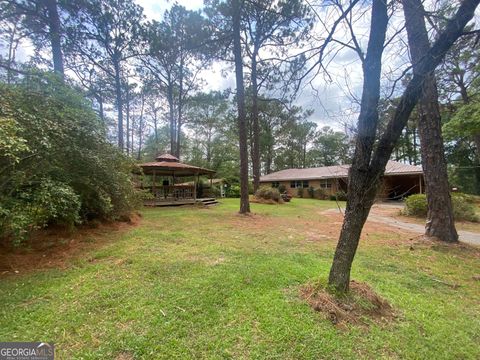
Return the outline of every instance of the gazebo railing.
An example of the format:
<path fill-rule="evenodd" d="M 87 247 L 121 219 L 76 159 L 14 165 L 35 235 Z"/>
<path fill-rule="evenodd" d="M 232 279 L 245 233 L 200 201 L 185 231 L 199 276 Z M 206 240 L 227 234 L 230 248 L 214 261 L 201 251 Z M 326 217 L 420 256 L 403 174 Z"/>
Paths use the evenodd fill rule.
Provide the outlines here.
<path fill-rule="evenodd" d="M 154 186 L 146 187 L 142 187 L 145 188 L 150 189 L 150 190 L 154 196 L 154 201 L 170 201 L 190 199 L 194 199 L 194 186 L 186 185 L 167 185 L 163 186 L 159 186 L 153 187 Z"/>

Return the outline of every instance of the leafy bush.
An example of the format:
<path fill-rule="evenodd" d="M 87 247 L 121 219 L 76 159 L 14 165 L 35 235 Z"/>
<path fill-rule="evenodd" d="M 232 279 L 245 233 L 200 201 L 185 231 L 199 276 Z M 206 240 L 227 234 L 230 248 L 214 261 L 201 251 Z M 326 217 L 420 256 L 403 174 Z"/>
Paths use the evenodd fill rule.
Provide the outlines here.
<path fill-rule="evenodd" d="M 314 192 L 314 198 L 321 200 L 325 200 L 328 199 L 329 196 L 325 190 L 326 189 L 320 188 L 316 188 Z"/>
<path fill-rule="evenodd" d="M 454 214 L 454 218 L 458 220 L 462 220 L 474 222 L 478 222 L 479 218 L 477 214 L 476 215 L 475 199 L 465 194 L 453 193 L 452 196 L 452 202 Z"/>
<path fill-rule="evenodd" d="M 81 94 L 53 78 L 45 77 L 26 78 L 23 83 L 15 85 L 0 85 L 0 200 L 1 206 L 0 239 L 8 239 L 17 245 L 33 230 L 51 224 L 59 224 L 70 226 L 85 220 L 98 219 L 117 219 L 128 214 L 142 203 L 139 193 L 134 190 L 131 175 L 134 164 L 113 145 L 108 142 L 104 125 Z"/>
<path fill-rule="evenodd" d="M 427 202 L 425 194 L 415 194 L 407 197 L 405 201 L 405 206 L 403 212 L 406 215 L 411 216 L 422 217 L 426 217 L 428 208 Z"/>
<path fill-rule="evenodd" d="M 298 188 L 297 193 L 298 197 L 303 198 L 304 196 L 304 188 L 300 187 L 302 188 Z"/>
<path fill-rule="evenodd" d="M 278 187 L 279 192 L 282 194 L 286 192 L 286 186 L 284 184 L 280 184 Z"/>
<path fill-rule="evenodd" d="M 467 221 L 478 222 L 479 219 L 475 211 L 475 205 L 472 203 L 470 198 L 464 194 L 454 193 L 452 196 L 452 203 L 455 220 L 463 220 Z M 403 211 L 403 214 L 411 216 L 422 217 L 426 217 L 428 209 L 427 199 L 425 194 L 416 194 L 408 197 L 405 202 L 405 207 Z"/>
<path fill-rule="evenodd" d="M 347 201 L 347 195 L 345 191 L 340 190 L 335 193 L 331 195 L 330 196 L 330 200 L 335 201 Z"/>
<path fill-rule="evenodd" d="M 234 184 L 226 188 L 226 197 L 235 198 L 239 198 L 240 196 L 240 185 L 236 184 Z"/>
<path fill-rule="evenodd" d="M 212 185 L 211 190 L 211 194 L 215 197 L 220 197 L 221 195 L 221 191 L 220 187 L 223 186 L 220 184 L 218 185 Z"/>
<path fill-rule="evenodd" d="M 308 194 L 311 197 L 309 198 L 314 198 L 315 194 L 315 190 L 314 188 L 310 186 L 307 190 Z"/>
<path fill-rule="evenodd" d="M 278 189 L 270 187 L 261 187 L 255 192 L 255 197 L 258 199 L 268 200 L 272 200 L 276 202 L 280 202 L 281 198 L 281 195 Z"/>

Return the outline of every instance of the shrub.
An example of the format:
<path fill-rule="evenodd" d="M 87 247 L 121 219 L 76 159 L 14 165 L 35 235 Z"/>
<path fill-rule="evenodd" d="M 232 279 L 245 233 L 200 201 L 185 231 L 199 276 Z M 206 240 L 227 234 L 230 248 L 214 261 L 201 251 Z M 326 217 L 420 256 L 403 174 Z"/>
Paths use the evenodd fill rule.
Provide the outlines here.
<path fill-rule="evenodd" d="M 26 189 L 15 197 L 6 198 L 4 204 L 7 205 L 0 210 L 1 214 L 0 231 L 4 238 L 9 238 L 14 246 L 20 245 L 28 236 L 31 231 L 42 228 L 50 224 L 60 224 L 71 228 L 81 221 L 79 214 L 81 206 L 80 198 L 71 187 L 65 184 L 47 179 L 43 179 L 41 183 Z"/>
<path fill-rule="evenodd" d="M 255 197 L 258 199 L 268 200 L 272 200 L 276 202 L 280 202 L 281 198 L 281 195 L 278 189 L 270 187 L 260 187 L 255 194 Z"/>
<path fill-rule="evenodd" d="M 330 200 L 335 201 L 347 201 L 347 196 L 346 192 L 340 190 L 335 193 L 331 195 L 330 196 Z"/>
<path fill-rule="evenodd" d="M 286 186 L 284 184 L 280 184 L 278 187 L 279 192 L 282 193 L 282 194 L 286 192 Z"/>
<path fill-rule="evenodd" d="M 310 197 L 310 198 L 314 198 L 315 194 L 315 189 L 313 187 L 309 187 L 307 190 L 308 194 Z"/>
<path fill-rule="evenodd" d="M 235 198 L 239 198 L 240 196 L 240 185 L 236 184 L 229 186 L 226 190 L 226 197 Z"/>
<path fill-rule="evenodd" d="M 223 185 L 220 184 L 218 185 L 212 185 L 211 190 L 211 194 L 215 197 L 220 197 L 221 193 L 221 189 L 219 188 Z"/>
<path fill-rule="evenodd" d="M 317 199 L 321 200 L 325 200 L 329 198 L 329 197 L 325 189 L 321 188 L 316 188 L 314 192 L 314 197 Z"/>
<path fill-rule="evenodd" d="M 476 208 L 473 198 L 465 194 L 458 193 L 454 193 L 452 196 L 452 202 L 454 214 L 454 218 L 458 220 L 462 220 L 474 222 L 478 222 L 479 218 L 476 212 Z"/>
<path fill-rule="evenodd" d="M 423 217 L 427 217 L 427 211 L 428 207 L 426 198 L 426 194 L 415 194 L 407 197 L 405 201 L 405 206 L 403 212 L 406 215 L 410 216 Z"/>
<path fill-rule="evenodd" d="M 300 187 L 302 188 L 298 188 L 297 193 L 298 197 L 303 198 L 304 196 L 304 188 Z"/>
<path fill-rule="evenodd" d="M 454 193 L 452 196 L 452 202 L 454 217 L 457 220 L 463 220 L 467 221 L 478 222 L 479 219 L 475 211 L 475 205 L 469 201 L 469 197 L 459 193 Z M 408 197 L 405 202 L 405 207 L 403 211 L 403 214 L 411 216 L 422 217 L 426 217 L 428 209 L 427 199 L 425 194 L 416 194 Z"/>
<path fill-rule="evenodd" d="M 108 141 L 104 125 L 80 93 L 48 76 L 39 76 L 34 78 L 25 78 L 21 84 L 12 85 L 0 84 L 0 160 L 0 197 L 2 217 L 0 221 L 0 239 L 9 238 L 15 245 L 27 237 L 30 231 L 50 224 L 72 225 L 85 220 L 100 219 L 117 219 L 128 214 L 141 204 L 142 197 L 133 187 L 132 176 L 133 162 Z"/>

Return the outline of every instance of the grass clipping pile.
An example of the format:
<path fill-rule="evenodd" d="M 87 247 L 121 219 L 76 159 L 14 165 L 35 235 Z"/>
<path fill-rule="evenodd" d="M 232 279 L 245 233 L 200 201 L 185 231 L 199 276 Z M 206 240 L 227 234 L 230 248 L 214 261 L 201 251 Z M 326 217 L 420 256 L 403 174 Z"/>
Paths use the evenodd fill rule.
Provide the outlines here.
<path fill-rule="evenodd" d="M 308 285 L 301 288 L 301 297 L 316 311 L 321 313 L 335 325 L 342 328 L 349 324 L 356 325 L 363 325 L 367 326 L 373 322 L 379 324 L 386 324 L 395 319 L 396 315 L 391 305 L 384 299 L 377 295 L 369 285 L 351 280 L 350 285 L 350 291 L 348 295 L 340 297 L 328 292 L 324 287 Z"/>

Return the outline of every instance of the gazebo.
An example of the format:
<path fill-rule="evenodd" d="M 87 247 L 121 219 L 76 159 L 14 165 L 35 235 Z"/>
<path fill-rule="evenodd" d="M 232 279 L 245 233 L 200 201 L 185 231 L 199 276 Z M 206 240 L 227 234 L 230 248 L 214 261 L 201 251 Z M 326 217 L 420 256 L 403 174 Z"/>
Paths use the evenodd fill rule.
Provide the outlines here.
<path fill-rule="evenodd" d="M 150 189 L 154 199 L 146 201 L 146 205 L 155 206 L 181 205 L 188 204 L 193 204 L 197 202 L 207 203 L 216 202 L 215 199 L 197 199 L 197 183 L 201 175 L 208 175 L 212 180 L 215 171 L 209 169 L 198 167 L 180 162 L 178 158 L 170 154 L 163 154 L 156 157 L 155 161 L 139 164 L 143 171 L 143 175 L 151 176 L 151 185 L 145 186 L 142 184 L 142 189 Z M 193 177 L 193 184 L 176 184 L 176 178 Z"/>

